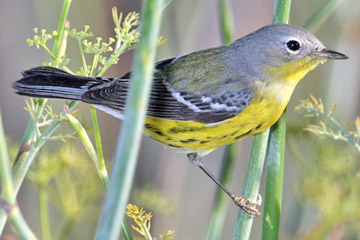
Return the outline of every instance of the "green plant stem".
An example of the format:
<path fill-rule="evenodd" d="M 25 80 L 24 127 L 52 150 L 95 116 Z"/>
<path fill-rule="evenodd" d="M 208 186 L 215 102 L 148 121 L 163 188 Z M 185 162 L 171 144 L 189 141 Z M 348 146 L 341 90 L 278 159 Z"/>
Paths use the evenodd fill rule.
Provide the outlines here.
<path fill-rule="evenodd" d="M 151 235 L 147 226 L 142 222 L 140 223 L 142 227 L 142 228 L 144 231 L 144 235 L 143 235 L 146 240 L 153 240 L 152 236 Z"/>
<path fill-rule="evenodd" d="M 7 203 L 11 204 L 15 204 L 16 197 L 15 196 L 11 173 L 10 169 L 9 158 L 7 150 L 7 146 L 5 138 L 5 134 L 4 134 L 2 121 L 1 112 L 0 113 L 0 165 L 0 175 L 2 191 L 1 199 Z"/>
<path fill-rule="evenodd" d="M 89 137 L 85 129 L 82 125 L 75 117 L 70 114 L 72 113 L 67 112 L 67 117 L 70 123 L 74 130 L 78 135 L 82 142 L 86 150 L 93 161 L 98 173 L 99 177 L 103 184 L 106 190 L 107 188 L 108 190 L 108 181 L 109 183 L 107 172 L 105 166 L 104 159 L 102 159 L 102 169 L 101 167 L 100 169 L 98 156 L 92 143 L 91 142 Z M 97 117 L 95 120 L 97 125 L 97 119 Z M 99 131 L 98 126 L 97 126 L 97 131 L 98 129 Z M 97 136 L 95 137 L 99 137 L 101 136 Z M 100 146 L 101 148 L 101 143 Z"/>
<path fill-rule="evenodd" d="M 50 49 L 44 44 L 40 45 L 43 47 L 45 51 L 49 54 L 52 59 L 56 59 L 56 55 L 52 53 Z"/>
<path fill-rule="evenodd" d="M 118 58 L 127 48 L 126 44 L 119 44 L 122 42 L 118 39 L 116 42 L 115 49 L 112 55 L 112 56 L 108 57 L 105 64 L 101 69 L 96 75 L 97 76 L 102 76 L 109 68 L 113 64 L 110 64 L 111 60 L 112 57 Z"/>
<path fill-rule="evenodd" d="M 21 143 L 19 149 L 17 156 L 14 162 L 13 171 L 15 195 L 16 198 L 17 193 L 31 163 L 36 154 L 39 148 L 29 148 L 33 150 L 31 153 L 24 149 L 25 146 L 30 143 L 34 136 L 35 136 L 36 128 L 32 119 L 30 119 L 23 138 Z M 66 20 L 70 5 L 71 0 L 64 0 L 63 6 L 57 31 L 58 35 L 55 39 L 53 47 L 53 54 L 57 56 L 57 52 L 60 45 L 61 37 L 65 27 Z M 0 236 L 5 226 L 7 216 L 3 210 L 0 210 Z M 47 101 L 47 99 L 39 99 L 39 105 L 36 116 L 41 116 Z M 56 128 L 60 124 L 56 123 L 51 125 L 48 129 L 52 126 L 54 127 L 53 132 Z M 28 154 L 22 161 L 18 161 L 23 154 Z M 3 191 L 1 195 L 3 197 Z M 34 152 L 35 149 L 37 150 Z"/>
<path fill-rule="evenodd" d="M 101 139 L 98 121 L 95 107 L 91 106 L 91 112 L 93 124 L 95 138 L 97 150 L 97 154 L 85 130 L 79 121 L 70 115 L 69 118 L 71 124 L 79 136 L 83 143 L 87 151 L 90 156 L 94 161 L 100 179 L 103 184 L 106 191 L 109 189 L 109 181 L 102 149 Z M 124 217 L 121 225 L 122 231 L 126 240 L 131 240 L 132 238 L 129 228 Z"/>
<path fill-rule="evenodd" d="M 282 196 L 283 185 L 284 163 L 285 142 L 286 128 L 286 114 L 284 113 L 280 118 L 278 122 L 271 127 L 270 131 L 269 144 L 269 148 L 266 167 L 266 179 L 265 194 L 264 207 L 262 240 L 274 239 L 278 239 L 280 219 Z"/>
<path fill-rule="evenodd" d="M 269 135 L 269 129 L 264 132 L 260 134 L 255 136 L 252 144 L 250 157 L 246 174 L 244 188 L 243 197 L 248 198 L 255 200 L 259 187 L 264 160 L 266 152 L 266 148 Z M 249 239 L 253 218 L 247 214 L 240 210 L 238 216 L 234 232 L 234 236 L 233 239 Z M 274 0 L 274 16 L 273 23 L 288 23 L 291 3 L 291 0 Z M 278 128 L 285 128 L 285 120 Z M 272 187 L 267 183 L 266 187 Z M 278 154 L 283 156 L 284 152 Z M 252 187 L 252 191 L 249 191 L 250 187 Z M 279 139 L 280 143 L 283 141 Z M 281 181 L 280 181 L 282 186 L 282 179 Z M 265 212 L 264 215 L 268 215 Z M 256 167 L 251 166 L 255 165 Z"/>
<path fill-rule="evenodd" d="M 213 239 L 220 239 L 221 232 L 223 228 L 225 220 L 226 212 L 227 207 L 229 198 L 220 188 L 217 188 L 215 200 L 211 215 L 206 239 L 210 240 Z M 219 179 L 222 184 L 228 187 L 231 183 L 236 157 L 239 150 L 239 143 L 235 143 L 230 145 L 226 146 L 224 156 L 222 160 L 222 165 Z M 233 27 L 233 18 L 231 13 L 229 0 L 219 0 L 219 13 L 220 17 L 221 33 L 223 44 L 227 45 L 231 44 L 232 39 Z"/>
<path fill-rule="evenodd" d="M 223 44 L 227 45 L 231 44 L 234 26 L 229 0 L 219 0 L 219 7 L 220 13 L 219 11 L 220 16 L 221 34 Z"/>
<path fill-rule="evenodd" d="M 110 188 L 109 187 L 109 184 L 108 175 L 107 171 L 103 154 L 101 138 L 98 120 L 95 107 L 91 105 L 90 110 L 91 108 L 91 113 L 94 131 L 94 135 L 96 144 L 97 152 L 97 157 L 99 172 L 101 180 L 102 178 L 106 189 Z"/>
<path fill-rule="evenodd" d="M 17 207 L 13 208 L 9 214 L 9 218 L 12 225 L 16 230 L 19 237 L 23 240 L 34 240 L 38 239 L 36 237 L 31 231 L 27 225 L 26 221 L 25 220 L 21 214 L 19 208 Z"/>
<path fill-rule="evenodd" d="M 306 22 L 304 26 L 304 28 L 312 32 L 316 32 L 318 29 L 326 20 L 337 8 L 342 1 L 343 0 L 328 0 L 324 2 L 324 3 Z"/>
<path fill-rule="evenodd" d="M 29 150 L 25 153 L 23 157 L 18 159 L 18 160 L 12 169 L 13 183 L 15 194 L 15 198 L 17 194 L 23 181 L 28 170 L 30 165 L 38 152 L 41 148 L 46 142 L 49 137 L 50 137 L 60 124 L 60 120 L 56 120 L 42 133 L 42 137 L 30 146 Z M 7 216 L 3 210 L 0 210 L 0 225 L 1 233 L 4 228 Z M 68 104 L 68 106 L 71 112 L 74 109 L 78 101 L 73 101 Z M 65 114 L 65 112 L 62 113 Z M 3 197 L 3 191 L 2 194 Z"/>
<path fill-rule="evenodd" d="M 57 31 L 58 35 L 55 38 L 53 45 L 52 53 L 56 56 L 59 55 L 56 53 L 58 53 L 62 38 L 63 33 L 65 28 L 65 25 L 67 20 L 67 16 L 69 11 L 72 0 L 64 0 L 64 3 L 62 9 L 58 26 Z"/>
<path fill-rule="evenodd" d="M 271 127 L 269 137 L 269 145 L 267 162 L 266 175 L 265 193 L 263 221 L 263 226 L 262 239 L 272 240 L 278 239 L 282 198 L 283 180 L 284 162 L 286 126 L 286 109 L 278 121 L 278 122 Z M 274 13 L 273 22 L 274 24 L 281 23 L 289 23 L 291 3 L 291 0 L 274 0 Z"/>
<path fill-rule="evenodd" d="M 261 179 L 262 172 L 266 153 L 269 134 L 269 128 L 263 132 L 254 136 L 252 141 L 249 159 L 247 167 L 242 195 L 246 199 L 250 199 L 256 202 L 258 195 Z M 239 240 L 237 239 L 245 240 L 249 238 L 254 217 L 250 215 L 239 209 L 233 236 L 233 240 Z"/>
<path fill-rule="evenodd" d="M 3 190 L 0 201 L 0 206 L 3 212 L 5 209 L 11 221 L 12 226 L 16 229 L 17 233 L 21 239 L 36 239 L 35 235 L 32 233 L 20 212 L 20 210 L 16 202 L 16 196 L 13 184 L 11 172 L 10 167 L 9 158 L 7 150 L 7 146 L 3 129 L 2 119 L 1 114 L 1 109 L 0 112 L 0 172 L 1 186 Z M 3 218 L 6 220 L 6 217 Z"/>
<path fill-rule="evenodd" d="M 40 222 L 42 239 L 45 240 L 51 240 L 51 235 L 50 222 L 48 208 L 48 192 L 47 185 L 48 183 L 42 183 L 38 184 L 38 202 L 39 210 Z"/>
<path fill-rule="evenodd" d="M 124 237 L 125 240 L 131 240 L 133 239 L 132 236 L 130 229 L 125 218 L 125 216 L 124 216 L 122 221 L 121 222 L 122 233 Z"/>
<path fill-rule="evenodd" d="M 88 74 L 87 71 L 87 65 L 86 60 L 83 49 L 82 44 L 80 39 L 77 39 L 78 45 L 80 52 L 82 62 L 84 70 L 84 73 Z"/>
<path fill-rule="evenodd" d="M 61 120 L 55 120 L 42 134 L 40 138 L 35 142 L 32 145 L 27 153 L 27 154 L 23 159 L 19 159 L 19 164 L 14 165 L 12 169 L 14 187 L 15 191 L 15 194 L 17 194 L 26 174 L 31 163 L 34 158 L 38 152 L 41 148 L 47 141 L 60 124 Z M 75 107 L 77 105 L 77 101 L 73 101 L 68 104 L 68 106 L 71 112 Z M 64 111 L 62 114 L 66 114 Z"/>
<path fill-rule="evenodd" d="M 274 24 L 283 23 L 289 23 L 290 13 L 291 4 L 291 0 L 274 0 L 274 11 L 273 22 Z"/>
<path fill-rule="evenodd" d="M 25 147 L 31 144 L 31 141 L 37 129 L 34 122 L 32 118 L 30 118 L 29 122 L 25 131 L 24 136 L 21 143 L 16 157 L 14 162 L 14 166 L 13 167 L 18 164 L 18 161 L 22 154 L 26 152 L 26 149 L 24 149 L 29 147 Z M 41 115 L 46 104 L 46 101 L 39 100 L 36 116 L 36 119 L 39 119 Z"/>
<path fill-rule="evenodd" d="M 114 164 L 111 176 L 110 187 L 106 197 L 103 210 L 96 235 L 97 240 L 105 239 L 110 240 L 118 239 L 120 231 L 121 220 L 123 219 L 124 213 L 129 196 L 132 182 L 135 170 L 136 163 L 146 111 L 148 99 L 150 92 L 158 36 L 160 27 L 161 13 L 163 2 L 162 0 L 144 0 L 143 5 L 142 14 L 141 37 L 135 53 L 134 61 L 132 71 L 132 79 L 125 111 L 125 117 L 122 125 L 115 156 Z"/>
<path fill-rule="evenodd" d="M 58 28 L 57 30 L 58 34 L 55 39 L 53 47 L 53 52 L 49 55 L 54 59 L 55 59 L 59 47 L 62 34 L 65 28 L 65 24 L 71 1 L 72 0 L 64 0 L 63 8 L 61 14 L 59 23 Z M 36 127 L 35 129 L 34 123 L 32 119 L 30 119 L 23 138 L 19 148 L 19 151 L 17 157 L 18 159 L 23 151 L 24 146 L 32 139 L 35 133 Z M 36 115 L 38 119 L 41 115 L 46 104 L 47 100 L 48 99 L 40 99 L 39 102 L 39 106 Z"/>
<path fill-rule="evenodd" d="M 95 56 L 94 54 L 92 65 L 90 71 L 90 76 L 93 76 L 94 72 L 95 71 L 99 60 L 99 56 L 101 55 L 97 54 Z"/>

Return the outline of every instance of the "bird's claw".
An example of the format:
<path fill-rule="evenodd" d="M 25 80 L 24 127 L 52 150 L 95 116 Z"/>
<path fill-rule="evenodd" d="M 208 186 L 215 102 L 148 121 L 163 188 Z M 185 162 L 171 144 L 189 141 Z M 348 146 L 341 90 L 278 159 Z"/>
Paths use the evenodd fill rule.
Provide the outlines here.
<path fill-rule="evenodd" d="M 245 199 L 241 197 L 237 196 L 232 196 L 232 198 L 236 205 L 242 209 L 243 211 L 252 216 L 256 217 L 261 215 L 261 213 L 254 207 L 259 206 L 261 206 L 262 199 L 260 195 L 259 193 L 256 201 L 254 201 L 250 199 Z"/>

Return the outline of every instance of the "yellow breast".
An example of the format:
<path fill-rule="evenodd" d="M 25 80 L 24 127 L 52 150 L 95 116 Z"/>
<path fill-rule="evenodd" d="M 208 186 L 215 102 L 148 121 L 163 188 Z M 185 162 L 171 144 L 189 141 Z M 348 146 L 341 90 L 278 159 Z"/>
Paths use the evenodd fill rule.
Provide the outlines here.
<path fill-rule="evenodd" d="M 209 150 L 238 141 L 246 137 L 263 131 L 272 125 L 278 119 L 285 108 L 286 104 L 279 105 L 277 101 L 272 97 L 268 97 L 256 96 L 248 107 L 242 111 L 239 115 L 219 123 L 215 124 L 205 124 L 194 122 L 189 122 L 173 121 L 164 119 L 149 117 L 146 118 L 145 133 L 151 137 L 162 143 L 172 147 L 198 151 L 199 150 Z"/>
<path fill-rule="evenodd" d="M 151 137 L 164 144 L 175 148 L 179 148 L 193 151 L 209 150 L 238 141 L 248 136 L 256 134 L 263 131 L 272 125 L 277 121 L 287 105 L 291 95 L 296 85 L 306 74 L 317 66 L 319 62 L 310 61 L 302 59 L 301 60 L 275 68 L 270 67 L 265 69 L 266 72 L 272 80 L 265 83 L 261 82 L 256 91 L 250 105 L 244 109 L 241 113 L 234 117 L 224 121 L 214 124 L 206 124 L 194 122 L 175 121 L 151 117 L 146 117 L 145 133 Z"/>

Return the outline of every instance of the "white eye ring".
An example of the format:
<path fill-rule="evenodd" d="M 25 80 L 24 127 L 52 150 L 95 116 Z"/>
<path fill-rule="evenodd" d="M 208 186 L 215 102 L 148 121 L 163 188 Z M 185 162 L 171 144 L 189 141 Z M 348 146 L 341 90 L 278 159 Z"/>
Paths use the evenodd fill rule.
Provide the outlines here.
<path fill-rule="evenodd" d="M 301 48 L 301 44 L 299 40 L 295 38 L 291 38 L 287 39 L 284 43 L 286 49 L 289 53 L 293 54 L 299 52 L 300 48 Z"/>

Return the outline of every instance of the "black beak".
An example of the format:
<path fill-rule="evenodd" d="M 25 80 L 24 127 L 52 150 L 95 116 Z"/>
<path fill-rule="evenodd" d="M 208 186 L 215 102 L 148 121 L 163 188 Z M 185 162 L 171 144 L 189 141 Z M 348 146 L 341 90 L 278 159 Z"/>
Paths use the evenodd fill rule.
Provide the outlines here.
<path fill-rule="evenodd" d="M 347 59 L 349 58 L 345 55 L 341 53 L 331 50 L 325 48 L 319 51 L 314 52 L 309 54 L 309 56 L 314 58 L 327 60 L 328 59 Z"/>

